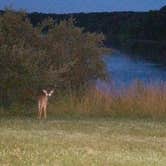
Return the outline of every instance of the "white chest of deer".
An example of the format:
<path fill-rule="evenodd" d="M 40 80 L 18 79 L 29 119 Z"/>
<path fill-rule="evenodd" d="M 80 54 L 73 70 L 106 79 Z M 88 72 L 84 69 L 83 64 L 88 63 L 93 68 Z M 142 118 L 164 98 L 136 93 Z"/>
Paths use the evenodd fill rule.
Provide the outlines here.
<path fill-rule="evenodd" d="M 52 90 L 49 92 L 45 90 L 42 90 L 42 92 L 40 96 L 39 94 L 38 101 L 38 118 L 41 119 L 43 114 L 44 116 L 45 120 L 47 117 L 47 112 L 48 98 L 52 95 L 54 91 Z"/>

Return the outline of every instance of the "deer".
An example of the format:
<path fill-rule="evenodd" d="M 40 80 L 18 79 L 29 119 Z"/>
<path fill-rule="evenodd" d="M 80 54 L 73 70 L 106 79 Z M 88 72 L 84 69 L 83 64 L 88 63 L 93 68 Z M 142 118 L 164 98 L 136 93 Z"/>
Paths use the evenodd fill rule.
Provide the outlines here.
<path fill-rule="evenodd" d="M 44 119 L 48 118 L 47 117 L 47 112 L 48 98 L 51 97 L 54 92 L 54 90 L 50 90 L 50 91 L 44 89 L 40 92 L 42 93 L 38 96 L 38 118 L 41 119 L 42 117 L 42 113 L 44 115 Z"/>

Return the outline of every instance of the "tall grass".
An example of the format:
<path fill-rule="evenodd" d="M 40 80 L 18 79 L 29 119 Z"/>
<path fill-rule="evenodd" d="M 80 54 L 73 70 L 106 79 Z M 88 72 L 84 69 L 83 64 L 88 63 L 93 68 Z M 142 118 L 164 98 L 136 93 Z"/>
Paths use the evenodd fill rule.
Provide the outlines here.
<path fill-rule="evenodd" d="M 160 86 L 151 84 L 151 85 L 146 86 L 142 84 L 137 83 L 135 84 L 122 92 L 122 93 L 117 96 L 113 96 L 112 99 L 111 109 L 115 111 L 117 116 L 125 116 L 143 118 L 149 118 L 158 119 L 165 118 L 166 116 L 166 86 L 161 84 Z"/>
<path fill-rule="evenodd" d="M 60 115 L 64 114 L 71 115 L 96 116 L 107 117 L 122 117 L 139 118 L 143 118 L 162 119 L 166 118 L 166 86 L 161 84 L 160 86 L 154 85 L 150 85 L 146 86 L 138 82 L 126 89 L 123 89 L 119 92 L 115 94 L 110 92 L 106 93 L 102 91 L 95 88 L 92 88 L 87 91 L 84 96 L 80 97 L 73 94 L 68 95 L 59 97 L 55 102 L 52 102 L 49 109 L 50 113 L 58 114 Z"/>
<path fill-rule="evenodd" d="M 84 96 L 79 96 L 73 93 L 68 94 L 64 95 L 56 93 L 54 98 L 51 99 L 48 108 L 48 115 L 51 117 L 58 117 L 69 116 L 76 117 L 74 116 L 81 117 L 87 116 L 90 117 L 119 117 L 126 118 L 124 117 L 133 118 L 139 118 L 162 119 L 166 119 L 166 87 L 163 83 L 159 86 L 155 85 L 150 85 L 146 86 L 140 83 L 136 83 L 126 89 L 122 89 L 117 93 L 109 91 L 109 94 L 103 91 L 96 88 L 91 88 L 85 92 Z M 10 115 L 14 115 L 37 116 L 37 102 L 34 106 L 24 107 L 17 104 L 11 107 L 10 111 L 7 110 L 4 114 L 8 113 Z"/>

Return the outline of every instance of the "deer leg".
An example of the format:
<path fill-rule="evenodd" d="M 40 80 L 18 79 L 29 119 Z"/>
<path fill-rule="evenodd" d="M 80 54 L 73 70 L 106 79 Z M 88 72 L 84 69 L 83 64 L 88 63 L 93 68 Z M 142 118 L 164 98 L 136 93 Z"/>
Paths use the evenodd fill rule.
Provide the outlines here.
<path fill-rule="evenodd" d="M 41 110 L 40 105 L 38 105 L 38 119 L 40 119 L 40 112 Z"/>
<path fill-rule="evenodd" d="M 41 119 L 42 113 L 42 108 L 40 104 L 39 103 L 38 114 L 38 118 Z"/>
<path fill-rule="evenodd" d="M 47 110 L 45 105 L 44 110 L 44 117 L 46 120 L 47 116 Z"/>
<path fill-rule="evenodd" d="M 39 119 L 43 118 L 42 117 L 42 109 L 41 107 L 39 114 Z"/>

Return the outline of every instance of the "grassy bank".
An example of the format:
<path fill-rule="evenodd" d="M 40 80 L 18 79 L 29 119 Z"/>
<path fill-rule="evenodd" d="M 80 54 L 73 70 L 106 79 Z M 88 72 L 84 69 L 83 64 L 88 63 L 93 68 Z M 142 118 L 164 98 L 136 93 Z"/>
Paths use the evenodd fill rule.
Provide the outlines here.
<path fill-rule="evenodd" d="M 115 91 L 106 92 L 92 88 L 86 92 L 81 96 L 76 95 L 73 93 L 67 95 L 56 92 L 52 98 L 50 98 L 48 110 L 48 116 L 53 118 L 55 117 L 62 118 L 73 117 L 71 118 L 93 117 L 97 118 L 97 117 L 101 118 L 108 117 L 120 118 L 141 119 L 162 120 L 166 120 L 166 87 L 164 84 L 159 86 L 151 85 L 147 87 L 142 84 L 138 82 L 132 86 L 126 89 L 121 89 L 119 92 Z M 2 116 L 6 116 L 10 117 L 11 115 L 15 116 L 30 117 L 36 117 L 37 113 L 37 100 L 36 103 L 27 105 L 29 107 L 25 107 L 19 104 L 12 105 L 9 109 L 5 110 L 1 109 L 0 114 Z"/>
<path fill-rule="evenodd" d="M 51 98 L 48 109 L 48 119 L 39 121 L 36 116 L 37 114 L 37 105 L 26 107 L 16 104 L 12 106 L 8 110 L 0 110 L 0 165 L 56 165 L 60 166 L 87 165 L 101 166 L 99 165 L 112 166 L 165 166 L 166 158 L 166 120 L 166 89 L 164 85 L 159 87 L 153 86 L 146 87 L 141 84 L 136 84 L 129 88 L 116 93 L 112 91 L 108 93 L 92 88 L 81 97 L 72 93 L 67 95 L 59 95 L 55 92 L 55 98 Z"/>
<path fill-rule="evenodd" d="M 142 119 L 146 119 L 164 120 L 166 117 L 166 87 L 164 84 L 159 86 L 152 85 L 145 86 L 139 82 L 126 89 L 122 89 L 118 92 L 114 90 L 105 92 L 100 90 L 94 89 L 89 89 L 82 98 L 72 94 L 67 96 L 57 97 L 55 103 L 54 101 L 50 104 L 49 108 L 50 114 L 60 115 L 69 115 L 74 116 L 74 115 L 82 117 L 86 116 L 95 117 L 114 117 Z"/>
<path fill-rule="evenodd" d="M 99 166 L 103 165 L 108 166 L 150 166 L 165 166 L 166 160 L 166 123 L 162 122 L 137 120 L 115 119 L 93 118 L 89 119 L 83 117 L 81 121 L 76 118 L 70 118 L 61 120 L 55 119 L 51 119 L 39 121 L 32 118 L 0 118 L 0 165 L 40 165 L 75 166 L 80 165 Z"/>

